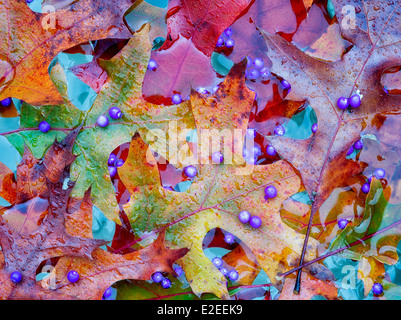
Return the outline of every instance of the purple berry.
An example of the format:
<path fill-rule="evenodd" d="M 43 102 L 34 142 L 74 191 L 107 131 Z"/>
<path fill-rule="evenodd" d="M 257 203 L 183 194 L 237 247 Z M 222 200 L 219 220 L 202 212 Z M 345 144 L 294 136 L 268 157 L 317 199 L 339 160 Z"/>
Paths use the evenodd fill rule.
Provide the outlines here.
<path fill-rule="evenodd" d="M 285 134 L 285 130 L 283 126 L 281 125 L 277 125 L 274 130 L 274 133 L 279 136 L 283 136 Z"/>
<path fill-rule="evenodd" d="M 223 32 L 225 36 L 229 38 L 230 37 L 233 35 L 233 30 L 229 27 L 225 29 L 224 32 Z"/>
<path fill-rule="evenodd" d="M 174 269 L 178 277 L 180 277 L 183 273 L 184 272 L 182 268 L 179 266 L 174 266 Z"/>
<path fill-rule="evenodd" d="M 251 128 L 250 128 L 246 130 L 246 138 L 249 139 L 253 140 L 257 135 L 257 131 L 255 129 Z"/>
<path fill-rule="evenodd" d="M 249 222 L 251 227 L 254 228 L 259 228 L 261 226 L 262 222 L 260 218 L 261 217 L 255 216 L 253 216 L 251 217 Z"/>
<path fill-rule="evenodd" d="M 50 129 L 50 125 L 47 121 L 43 121 L 41 122 L 40 122 L 39 126 L 39 130 L 44 133 L 47 133 Z"/>
<path fill-rule="evenodd" d="M 354 152 L 354 148 L 352 145 L 347 152 L 347 154 L 345 155 L 349 156 Z"/>
<path fill-rule="evenodd" d="M 338 109 L 339 108 L 343 110 L 348 108 L 349 104 L 349 103 L 348 99 L 344 97 L 340 97 L 337 102 Z"/>
<path fill-rule="evenodd" d="M 120 167 L 124 165 L 124 160 L 123 159 L 119 159 L 118 161 L 117 159 L 116 166 L 116 167 Z"/>
<path fill-rule="evenodd" d="M 347 225 L 349 221 L 345 219 L 340 219 L 338 222 L 338 226 L 340 229 L 344 229 Z"/>
<path fill-rule="evenodd" d="M 234 235 L 230 234 L 232 233 L 227 233 L 226 235 L 225 233 L 224 239 L 226 243 L 230 244 L 234 243 L 235 239 Z"/>
<path fill-rule="evenodd" d="M 115 154 L 111 153 L 108 160 L 108 165 L 111 166 L 115 165 L 115 164 L 117 160 L 117 156 Z"/>
<path fill-rule="evenodd" d="M 259 145 L 255 145 L 252 149 L 252 155 L 257 158 L 258 157 L 262 154 L 261 147 L 260 149 Z"/>
<path fill-rule="evenodd" d="M 239 221 L 243 223 L 244 224 L 248 223 L 251 217 L 251 214 L 247 211 L 243 210 L 245 211 L 241 211 L 238 216 Z"/>
<path fill-rule="evenodd" d="M 110 287 L 108 287 L 103 294 L 103 299 L 106 299 L 111 297 L 112 293 L 112 288 Z"/>
<path fill-rule="evenodd" d="M 197 174 L 197 170 L 194 166 L 190 165 L 190 166 L 185 167 L 184 171 L 187 176 L 191 178 L 195 177 Z"/>
<path fill-rule="evenodd" d="M 225 45 L 227 48 L 232 48 L 235 44 L 234 40 L 232 38 L 228 38 L 227 40 L 226 38 Z"/>
<path fill-rule="evenodd" d="M 354 146 L 353 144 L 354 149 L 359 150 L 363 148 L 363 143 L 361 139 L 360 139 L 354 143 Z"/>
<path fill-rule="evenodd" d="M 216 46 L 218 47 L 222 47 L 224 44 L 224 38 L 220 36 L 217 41 Z"/>
<path fill-rule="evenodd" d="M 311 128 L 311 131 L 314 133 L 316 133 L 318 129 L 318 127 L 317 123 L 314 123 Z"/>
<path fill-rule="evenodd" d="M 368 182 L 371 183 L 373 178 L 373 175 L 372 175 L 368 178 Z"/>
<path fill-rule="evenodd" d="M 265 67 L 263 67 L 260 71 L 260 77 L 264 79 L 269 78 L 270 76 L 270 72 L 269 68 Z"/>
<path fill-rule="evenodd" d="M 161 286 L 165 289 L 167 289 L 171 287 L 171 283 L 170 279 L 166 278 L 164 278 L 161 282 Z"/>
<path fill-rule="evenodd" d="M 219 257 L 214 257 L 212 260 L 213 265 L 217 267 L 218 268 L 220 268 L 223 264 L 223 260 Z"/>
<path fill-rule="evenodd" d="M 270 185 L 266 187 L 264 192 L 265 192 L 266 197 L 269 198 L 275 198 L 277 195 L 277 191 L 275 187 L 271 185 Z"/>
<path fill-rule="evenodd" d="M 349 105 L 353 108 L 358 108 L 361 104 L 361 99 L 359 95 L 357 94 L 354 95 L 349 98 Z"/>
<path fill-rule="evenodd" d="M 163 186 L 165 190 L 166 189 L 172 191 L 174 191 L 173 187 L 171 186 Z"/>
<path fill-rule="evenodd" d="M 151 278 L 153 282 L 158 283 L 162 281 L 163 277 L 163 276 L 160 272 L 156 272 L 152 274 Z"/>
<path fill-rule="evenodd" d="M 374 285 L 372 287 L 372 292 L 376 295 L 380 295 L 383 291 L 383 286 L 379 283 L 374 283 Z"/>
<path fill-rule="evenodd" d="M 250 68 L 251 67 L 253 62 L 252 63 L 252 59 L 248 56 L 246 57 L 247 59 L 247 63 L 246 68 Z"/>
<path fill-rule="evenodd" d="M 224 158 L 221 152 L 217 151 L 212 154 L 212 162 L 218 164 L 222 163 Z"/>
<path fill-rule="evenodd" d="M 122 114 L 121 110 L 117 107 L 113 107 L 109 110 L 109 114 L 111 118 L 115 120 L 121 118 Z"/>
<path fill-rule="evenodd" d="M 106 127 L 109 123 L 109 119 L 104 115 L 100 115 L 97 119 L 97 124 L 101 127 Z"/>
<path fill-rule="evenodd" d="M 218 88 L 219 90 L 219 85 L 216 85 L 212 87 L 212 91 L 210 92 L 214 93 L 217 92 Z"/>
<path fill-rule="evenodd" d="M 381 168 L 379 168 L 374 171 L 374 176 L 379 180 L 384 178 L 386 173 L 385 174 L 385 170 Z"/>
<path fill-rule="evenodd" d="M 201 87 L 197 89 L 197 92 L 203 94 L 208 94 L 208 92 L 205 88 Z"/>
<path fill-rule="evenodd" d="M 287 80 L 283 79 L 281 82 L 281 85 L 284 90 L 291 90 L 291 85 Z"/>
<path fill-rule="evenodd" d="M 361 191 L 366 194 L 369 193 L 370 187 L 370 183 L 364 183 L 361 188 Z"/>
<path fill-rule="evenodd" d="M 19 271 L 15 271 L 11 273 L 10 277 L 11 281 L 15 283 L 19 283 L 22 279 L 22 275 Z"/>
<path fill-rule="evenodd" d="M 11 98 L 7 98 L 5 99 L 0 101 L 0 105 L 4 107 L 7 107 L 11 105 L 12 101 L 12 99 Z"/>
<path fill-rule="evenodd" d="M 180 104 L 182 102 L 182 98 L 180 94 L 176 93 L 178 94 L 174 94 L 172 97 L 172 102 L 175 104 Z"/>
<path fill-rule="evenodd" d="M 256 69 L 253 68 L 248 71 L 248 79 L 255 80 L 259 78 L 260 74 L 260 72 Z"/>
<path fill-rule="evenodd" d="M 148 63 L 148 67 L 147 68 L 152 71 L 155 71 L 156 70 L 158 65 L 157 66 L 157 62 L 153 59 L 150 59 Z"/>
<path fill-rule="evenodd" d="M 228 278 L 232 281 L 236 281 L 239 277 L 239 275 L 237 271 L 235 270 L 231 270 L 228 274 Z"/>
<path fill-rule="evenodd" d="M 78 281 L 79 280 L 79 276 L 78 272 L 74 271 L 76 270 L 72 270 L 68 272 L 67 277 L 68 281 L 71 281 L 69 282 L 74 283 Z"/>
<path fill-rule="evenodd" d="M 223 267 L 224 268 L 220 268 L 220 272 L 225 276 L 228 274 L 228 270 L 227 269 Z"/>
<path fill-rule="evenodd" d="M 264 61 L 260 58 L 255 58 L 253 62 L 254 67 L 258 69 L 262 69 L 260 68 L 264 67 Z"/>
<path fill-rule="evenodd" d="M 276 155 L 276 151 L 274 147 L 270 145 L 269 144 L 266 148 L 266 153 L 270 156 L 274 156 Z"/>
<path fill-rule="evenodd" d="M 31 3 L 35 0 L 26 0 L 26 3 L 30 4 Z"/>
<path fill-rule="evenodd" d="M 110 177 L 114 177 L 117 173 L 117 168 L 114 166 L 109 166 L 108 169 Z"/>

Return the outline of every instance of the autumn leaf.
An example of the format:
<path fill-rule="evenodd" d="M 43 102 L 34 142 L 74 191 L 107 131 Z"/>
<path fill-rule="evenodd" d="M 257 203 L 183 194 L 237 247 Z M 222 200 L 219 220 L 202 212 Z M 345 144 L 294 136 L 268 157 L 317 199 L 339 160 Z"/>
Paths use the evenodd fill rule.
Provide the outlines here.
<path fill-rule="evenodd" d="M 128 157 L 124 165 L 119 170 L 119 176 L 131 194 L 130 202 L 123 207 L 131 222 L 134 232 L 139 235 L 146 232 L 147 238 L 167 226 L 166 240 L 175 247 L 187 247 L 191 250 L 179 261 L 193 290 L 196 295 L 209 292 L 221 297 L 227 297 L 227 290 L 224 277 L 204 254 L 202 248 L 202 240 L 209 230 L 219 227 L 233 234 L 240 239 L 251 249 L 259 264 L 267 274 L 273 283 L 279 285 L 275 275 L 286 270 L 297 261 L 304 237 L 282 223 L 278 211 L 283 200 L 297 191 L 300 186 L 300 180 L 290 166 L 283 161 L 279 161 L 271 165 L 263 166 L 254 166 L 243 164 L 242 156 L 231 164 L 205 164 L 197 165 L 198 173 L 190 188 L 186 191 L 179 193 L 167 190 L 161 186 L 156 163 L 147 151 L 147 146 L 138 134 L 132 140 Z M 245 64 L 241 63 L 232 69 L 230 74 L 220 87 L 216 94 L 205 99 L 198 93 L 193 91 L 191 95 L 191 103 L 198 134 L 198 141 L 202 140 L 200 132 L 207 129 L 226 130 L 242 129 L 239 149 L 242 150 L 242 143 L 254 95 L 245 85 L 243 75 Z M 262 228 L 253 231 L 239 222 L 237 215 L 242 210 L 248 210 L 262 219 Z M 278 195 L 275 199 L 264 200 L 264 188 L 271 183 L 277 188 Z M 315 245 L 312 241 L 308 251 L 308 259 L 315 255 Z M 225 149 L 233 148 L 230 143 Z M 206 161 L 206 155 L 202 161 Z"/>
<path fill-rule="evenodd" d="M 25 142 L 36 158 L 41 158 L 48 147 L 56 138 L 60 139 L 83 122 L 82 128 L 78 135 L 73 148 L 73 154 L 78 155 L 71 168 L 71 179 L 76 182 L 72 196 L 82 198 L 85 192 L 91 187 L 95 205 L 110 219 L 119 223 L 119 208 L 108 170 L 108 158 L 111 152 L 120 145 L 131 140 L 132 136 L 139 130 L 151 141 L 156 138 L 151 134 L 146 133 L 151 129 L 158 129 L 167 132 L 171 121 L 178 131 L 186 129 L 195 129 L 194 120 L 188 102 L 178 105 L 168 106 L 156 105 L 145 102 L 142 97 L 141 86 L 150 55 L 149 30 L 148 26 L 133 36 L 125 47 L 110 60 L 100 60 L 101 65 L 109 75 L 108 79 L 90 109 L 85 113 L 76 108 L 67 98 L 65 76 L 59 64 L 55 65 L 52 70 L 52 78 L 65 100 L 64 104 L 37 107 L 24 103 L 21 109 L 21 129 L 4 135 L 22 153 Z M 121 119 L 111 121 L 106 128 L 99 127 L 96 123 L 98 117 L 103 114 L 107 114 L 111 106 L 118 106 L 123 114 Z M 53 128 L 45 134 L 38 130 L 38 124 L 45 119 Z M 155 145 L 154 150 L 167 158 L 165 151 Z M 119 70 L 118 74 L 113 70 Z"/>
<path fill-rule="evenodd" d="M 80 0 L 50 13 L 37 13 L 32 11 L 24 0 L 1 0 L 0 13 L 2 24 L 0 35 L 1 78 L 0 87 L 0 100 L 10 97 L 18 98 L 34 105 L 53 104 L 62 103 L 63 100 L 50 78 L 48 72 L 49 64 L 57 54 L 64 50 L 84 42 L 108 38 L 131 38 L 131 33 L 123 21 L 124 14 L 132 4 L 131 0 L 120 1 L 117 7 L 113 1 L 103 0 Z"/>
<path fill-rule="evenodd" d="M 16 214 L 12 215 L 11 226 L 7 221 L 10 217 L 9 210 L 19 211 L 21 215 L 26 215 L 29 221 L 36 212 L 43 213 L 34 205 L 20 204 L 16 203 L 7 210 L 2 210 L 3 214 L 0 218 L 0 241 L 5 264 L 0 271 L 0 294 L 2 299 L 53 299 L 57 298 L 63 299 L 72 297 L 47 290 L 41 290 L 36 281 L 36 270 L 41 262 L 47 259 L 66 255 L 84 257 L 92 260 L 92 250 L 106 243 L 105 241 L 73 236 L 66 232 L 65 219 L 65 214 L 67 210 L 69 196 L 72 189 L 72 183 L 69 181 L 67 188 L 63 188 L 64 181 L 68 176 L 69 165 L 75 158 L 69 151 L 77 132 L 73 132 L 60 143 L 56 142 L 46 155 L 52 155 L 54 160 L 62 155 L 70 160 L 57 162 L 56 168 L 49 167 L 49 158 L 44 158 L 41 164 L 27 152 L 21 165 L 30 168 L 30 178 L 29 185 L 47 185 L 46 193 L 32 194 L 31 200 L 37 202 L 46 199 L 45 203 L 41 202 L 41 211 L 45 211 L 35 227 L 30 229 L 29 222 L 14 219 Z M 21 282 L 17 285 L 10 280 L 10 274 L 15 271 L 21 272 L 22 278 Z M 17 171 L 17 183 L 20 176 L 22 171 Z M 50 172 L 45 179 L 45 172 Z M 19 224 L 19 230 L 14 229 Z M 36 180 L 32 179 L 36 173 Z M 36 162 L 36 166 L 31 165 Z"/>
<path fill-rule="evenodd" d="M 188 96 L 192 88 L 197 89 L 201 87 L 212 87 L 216 76 L 215 72 L 212 67 L 210 59 L 219 35 L 229 26 L 233 23 L 250 2 L 249 0 L 230 1 L 224 0 L 214 0 L 205 2 L 199 1 L 188 1 L 182 2 L 175 0 L 169 2 L 167 17 L 167 37 L 162 47 L 152 53 L 151 58 L 157 61 L 158 67 L 155 71 L 148 71 L 145 76 L 143 89 L 143 93 L 147 100 L 153 102 L 162 101 L 171 102 L 171 98 L 174 93 L 180 93 L 183 98 Z"/>

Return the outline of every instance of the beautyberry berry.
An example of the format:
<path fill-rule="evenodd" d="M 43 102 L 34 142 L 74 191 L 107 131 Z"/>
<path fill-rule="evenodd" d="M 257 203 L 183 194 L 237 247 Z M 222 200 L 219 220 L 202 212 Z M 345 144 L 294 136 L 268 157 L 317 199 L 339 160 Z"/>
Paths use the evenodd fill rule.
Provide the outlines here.
<path fill-rule="evenodd" d="M 117 173 L 117 170 L 115 166 L 109 166 L 108 169 L 110 177 L 114 177 Z"/>
<path fill-rule="evenodd" d="M 223 264 L 223 260 L 219 257 L 214 257 L 212 260 L 213 265 L 217 267 L 218 268 L 220 268 Z"/>
<path fill-rule="evenodd" d="M 111 166 L 115 165 L 115 164 L 117 160 L 117 156 L 115 154 L 111 153 L 108 160 L 108 165 Z"/>
<path fill-rule="evenodd" d="M 227 37 L 231 37 L 233 34 L 233 30 L 229 27 L 230 28 L 226 28 L 223 33 L 225 33 L 223 34 Z"/>
<path fill-rule="evenodd" d="M 348 150 L 346 155 L 349 156 L 354 152 L 354 148 L 352 145 Z"/>
<path fill-rule="evenodd" d="M 120 167 L 124 165 L 124 160 L 122 159 L 118 159 L 116 163 L 116 167 Z"/>
<path fill-rule="evenodd" d="M 174 266 L 174 269 L 178 277 L 180 277 L 183 273 L 184 272 L 182 268 L 179 266 Z"/>
<path fill-rule="evenodd" d="M 228 274 L 228 278 L 232 281 L 236 281 L 239 277 L 239 275 L 237 271 L 235 270 L 231 270 Z"/>
<path fill-rule="evenodd" d="M 226 38 L 225 45 L 227 48 L 231 48 L 234 47 L 235 43 L 233 39 L 232 38 L 228 38 L 227 40 Z"/>
<path fill-rule="evenodd" d="M 353 149 L 359 150 L 363 148 L 363 143 L 361 139 L 360 139 L 356 141 L 353 146 L 355 148 Z"/>
<path fill-rule="evenodd" d="M 7 98 L 5 99 L 0 101 L 0 105 L 4 107 L 7 107 L 11 105 L 12 100 L 11 98 Z"/>
<path fill-rule="evenodd" d="M 248 79 L 255 80 L 259 78 L 260 74 L 260 72 L 256 69 L 253 68 L 248 71 Z"/>
<path fill-rule="evenodd" d="M 262 222 L 260 218 L 261 217 L 255 216 L 253 216 L 251 217 L 249 222 L 251 227 L 254 228 L 259 228 L 261 226 Z"/>
<path fill-rule="evenodd" d="M 217 151 L 212 154 L 212 162 L 218 164 L 222 163 L 224 158 L 221 152 Z"/>
<path fill-rule="evenodd" d="M 184 171 L 186 175 L 190 178 L 192 178 L 196 176 L 197 174 L 197 170 L 194 166 L 190 165 L 190 166 L 185 167 Z"/>
<path fill-rule="evenodd" d="M 112 288 L 110 287 L 108 287 L 103 294 L 103 299 L 106 299 L 111 297 L 112 293 Z"/>
<path fill-rule="evenodd" d="M 287 80 L 283 79 L 281 82 L 281 85 L 284 90 L 291 90 L 291 86 L 289 82 Z"/>
<path fill-rule="evenodd" d="M 153 59 L 150 59 L 148 63 L 148 67 L 147 68 L 152 71 L 155 71 L 156 70 L 158 65 L 157 66 L 157 62 Z"/>
<path fill-rule="evenodd" d="M 160 272 L 156 272 L 152 274 L 151 278 L 153 282 L 157 283 L 161 282 L 164 277 L 163 276 Z"/>
<path fill-rule="evenodd" d="M 69 282 L 74 283 L 78 281 L 79 279 L 79 275 L 77 271 L 73 270 L 72 270 L 68 272 L 67 277 L 68 281 L 71 281 Z"/>
<path fill-rule="evenodd" d="M 269 68 L 265 67 L 263 67 L 262 69 L 261 67 L 260 73 L 260 77 L 264 79 L 265 79 L 269 78 L 271 73 L 270 72 Z"/>
<path fill-rule="evenodd" d="M 361 104 L 361 99 L 359 95 L 357 94 L 354 95 L 349 98 L 349 105 L 353 108 L 358 108 Z"/>
<path fill-rule="evenodd" d="M 374 283 L 374 285 L 372 287 L 372 292 L 376 295 L 380 295 L 383 291 L 383 286 L 379 283 Z"/>
<path fill-rule="evenodd" d="M 15 271 L 11 273 L 10 277 L 11 281 L 15 283 L 19 283 L 22 279 L 22 275 L 19 271 Z"/>
<path fill-rule="evenodd" d="M 122 114 L 121 110 L 117 107 L 113 107 L 109 110 L 109 114 L 112 119 L 117 120 L 115 119 L 120 119 L 122 115 Z"/>
<path fill-rule="evenodd" d="M 381 168 L 379 168 L 374 171 L 374 176 L 379 180 L 384 178 L 386 173 L 385 174 L 385 170 Z"/>
<path fill-rule="evenodd" d="M 274 147 L 270 145 L 269 144 L 266 148 L 266 153 L 270 156 L 274 156 L 276 155 L 276 151 Z"/>
<path fill-rule="evenodd" d="M 283 136 L 285 134 L 285 130 L 283 126 L 281 125 L 277 125 L 274 130 L 274 133 L 279 136 Z"/>
<path fill-rule="evenodd" d="M 264 192 L 265 192 L 266 197 L 269 198 L 275 198 L 277 195 L 277 191 L 275 187 L 271 185 L 270 185 L 266 187 Z"/>
<path fill-rule="evenodd" d="M 228 270 L 227 269 L 223 267 L 224 268 L 220 268 L 220 272 L 225 276 L 228 274 Z"/>
<path fill-rule="evenodd" d="M 224 239 L 226 243 L 230 244 L 234 243 L 235 239 L 234 235 L 230 234 L 232 233 L 227 233 L 226 235 L 225 233 Z"/>
<path fill-rule="evenodd" d="M 161 286 L 165 289 L 167 289 L 171 287 L 171 283 L 170 279 L 166 278 L 164 278 L 161 282 Z"/>
<path fill-rule="evenodd" d="M 251 215 L 248 211 L 244 210 L 239 213 L 238 218 L 240 221 L 241 222 L 244 224 L 248 223 L 251 217 Z"/>
<path fill-rule="evenodd" d="M 220 36 L 217 41 L 216 46 L 218 47 L 222 47 L 224 44 L 224 38 Z"/>
<path fill-rule="evenodd" d="M 260 68 L 264 67 L 264 61 L 260 58 L 255 58 L 253 62 L 254 67 L 258 69 L 262 69 Z"/>
<path fill-rule="evenodd" d="M 361 191 L 366 194 L 369 193 L 370 187 L 370 183 L 364 183 L 361 188 Z"/>
<path fill-rule="evenodd" d="M 337 104 L 338 108 L 343 109 L 341 110 L 347 109 L 349 105 L 349 101 L 348 99 L 344 97 L 340 97 L 337 102 Z"/>
<path fill-rule="evenodd" d="M 318 127 L 317 123 L 316 123 L 312 125 L 311 130 L 313 133 L 316 133 L 318 129 Z"/>
<path fill-rule="evenodd" d="M 182 102 L 182 98 L 180 94 L 176 93 L 178 94 L 174 94 L 172 97 L 172 100 L 173 104 L 180 104 Z"/>
<path fill-rule="evenodd" d="M 39 130 L 44 133 L 47 133 L 50 129 L 50 125 L 47 121 L 43 121 L 41 122 L 40 122 L 39 126 Z"/>
<path fill-rule="evenodd" d="M 97 119 L 97 124 L 101 127 L 106 127 L 109 123 L 109 119 L 104 115 L 100 115 Z"/>
<path fill-rule="evenodd" d="M 338 222 L 338 226 L 340 229 L 344 229 L 347 225 L 349 221 L 345 219 L 340 219 Z"/>

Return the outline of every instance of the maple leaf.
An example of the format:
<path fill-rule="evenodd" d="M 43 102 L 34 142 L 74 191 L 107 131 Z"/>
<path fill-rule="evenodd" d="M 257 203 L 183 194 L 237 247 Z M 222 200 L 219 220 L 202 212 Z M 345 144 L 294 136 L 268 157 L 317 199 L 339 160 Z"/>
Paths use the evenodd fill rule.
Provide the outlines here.
<path fill-rule="evenodd" d="M 95 205 L 111 220 L 120 223 L 119 216 L 120 211 L 108 170 L 108 158 L 111 152 L 120 145 L 131 140 L 132 136 L 139 130 L 150 140 L 155 139 L 151 134 L 147 135 L 147 131 L 151 129 L 158 129 L 168 132 L 170 122 L 176 123 L 177 130 L 193 129 L 195 124 L 188 102 L 171 106 L 156 105 L 145 102 L 142 97 L 141 86 L 148 62 L 151 48 L 149 42 L 149 26 L 145 26 L 142 30 L 134 35 L 119 53 L 110 60 L 100 60 L 100 64 L 108 74 L 108 79 L 89 110 L 85 113 L 76 108 L 68 99 L 65 74 L 57 63 L 53 68 L 51 74 L 56 86 L 65 100 L 64 104 L 37 107 L 24 103 L 21 108 L 21 129 L 8 133 L 4 133 L 9 141 L 22 153 L 25 143 L 36 157 L 40 158 L 55 138 L 62 139 L 65 135 L 83 122 L 83 125 L 78 135 L 73 148 L 73 154 L 78 155 L 71 167 L 71 179 L 76 181 L 72 196 L 80 199 L 91 186 Z M 123 114 L 121 119 L 113 121 L 104 129 L 96 125 L 97 118 L 102 114 L 106 114 L 112 106 L 118 106 Z M 45 134 L 38 130 L 38 124 L 44 120 L 48 121 L 53 129 Z M 155 147 L 155 151 L 166 157 L 164 150 Z"/>
<path fill-rule="evenodd" d="M 65 214 L 67 210 L 69 196 L 73 185 L 70 181 L 67 188 L 63 188 L 64 182 L 68 177 L 69 164 L 76 158 L 69 151 L 76 136 L 76 132 L 74 131 L 60 143 L 56 142 L 39 165 L 38 161 L 31 156 L 27 150 L 19 168 L 27 166 L 30 174 L 25 173 L 30 179 L 22 183 L 25 187 L 16 190 L 23 192 L 27 190 L 26 185 L 47 185 L 47 188 L 35 188 L 30 200 L 47 199 L 47 206 L 44 215 L 35 228 L 24 229 L 25 221 L 18 221 L 12 220 L 13 226 L 6 221 L 11 218 L 6 210 L 0 218 L 0 240 L 4 262 L 3 267 L 0 271 L 0 295 L 2 299 L 22 299 L 64 298 L 68 296 L 41 289 L 36 282 L 36 270 L 41 262 L 47 259 L 66 255 L 84 257 L 92 260 L 91 254 L 94 249 L 106 243 L 105 241 L 73 236 L 67 233 L 65 225 Z M 17 203 L 8 208 L 26 215 L 28 220 L 39 209 L 34 206 L 28 206 L 24 203 Z M 19 271 L 22 275 L 21 283 L 15 284 L 10 279 L 10 274 L 15 271 Z M 17 185 L 21 174 L 21 168 L 17 173 Z M 46 179 L 39 179 L 46 174 Z M 15 229 L 18 224 L 21 230 Z M 69 159 L 65 161 L 56 161 L 62 159 Z M 37 194 L 37 190 L 45 191 Z M 50 167 L 55 164 L 55 168 Z"/>
<path fill-rule="evenodd" d="M 130 0 L 120 1 L 117 7 L 113 1 L 103 0 L 80 0 L 50 13 L 44 14 L 33 12 L 24 0 L 1 0 L 0 5 L 0 15 L 2 22 L 0 37 L 1 46 L 0 50 L 1 64 L 0 100 L 10 97 L 18 98 L 34 105 L 51 104 L 61 103 L 63 100 L 49 77 L 48 70 L 49 64 L 58 53 L 75 45 L 92 40 L 111 38 L 128 38 L 132 35 L 123 20 L 123 15 L 134 2 Z"/>
<path fill-rule="evenodd" d="M 131 143 L 129 155 L 124 165 L 118 169 L 120 178 L 131 194 L 130 202 L 123 206 L 130 220 L 135 233 L 152 235 L 167 226 L 166 240 L 174 246 L 190 248 L 189 252 L 180 261 L 193 291 L 198 295 L 205 292 L 213 293 L 219 297 L 227 297 L 227 290 L 224 277 L 204 254 L 202 250 L 202 241 L 209 230 L 219 227 L 237 236 L 251 249 L 259 264 L 266 272 L 273 283 L 279 285 L 275 275 L 288 269 L 298 259 L 304 237 L 285 225 L 280 219 L 278 211 L 282 202 L 300 188 L 300 180 L 289 165 L 282 160 L 271 165 L 263 166 L 243 165 L 243 158 L 234 160 L 234 164 L 223 164 L 218 165 L 206 164 L 198 165 L 198 173 L 190 188 L 185 192 L 178 193 L 165 189 L 161 186 L 156 162 L 152 160 L 147 151 L 147 147 L 139 135 L 135 135 Z M 207 129 L 226 130 L 242 129 L 238 142 L 242 151 L 242 144 L 255 94 L 245 86 L 244 72 L 245 61 L 234 67 L 215 95 L 205 98 L 194 90 L 191 95 L 191 104 L 198 134 Z M 262 219 L 262 228 L 253 231 L 239 222 L 237 216 L 241 210 L 248 210 Z M 267 201 L 263 199 L 265 186 L 272 184 L 278 189 L 278 196 Z M 308 252 L 308 259 L 315 255 L 315 243 L 311 241 Z M 247 174 L 239 174 L 240 170 L 247 170 Z M 230 149 L 232 145 L 224 147 Z"/>
<path fill-rule="evenodd" d="M 152 59 L 156 60 L 159 66 L 156 71 L 147 72 L 144 80 L 143 93 L 148 101 L 157 102 L 162 96 L 171 103 L 171 96 L 176 92 L 180 93 L 182 97 L 186 97 L 190 94 L 191 88 L 211 87 L 216 79 L 216 74 L 212 67 L 210 59 L 219 36 L 227 27 L 233 23 L 250 2 L 249 0 L 230 1 L 224 0 L 215 0 L 204 2 L 191 0 L 183 2 L 175 0 L 169 2 L 167 17 L 167 37 L 162 47 L 152 53 Z"/>

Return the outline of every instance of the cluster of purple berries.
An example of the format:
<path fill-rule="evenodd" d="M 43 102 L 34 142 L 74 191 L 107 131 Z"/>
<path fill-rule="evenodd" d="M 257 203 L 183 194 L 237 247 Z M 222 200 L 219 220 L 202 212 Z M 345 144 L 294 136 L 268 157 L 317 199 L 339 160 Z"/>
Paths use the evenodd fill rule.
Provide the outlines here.
<path fill-rule="evenodd" d="M 247 57 L 247 70 L 245 71 L 245 75 L 247 79 L 254 80 L 260 79 L 264 80 L 270 77 L 270 71 L 268 67 L 264 66 L 264 60 L 260 58 L 256 58 L 252 61 L 251 57 Z"/>
<path fill-rule="evenodd" d="M 361 190 L 362 192 L 366 194 L 369 193 L 370 189 L 370 184 L 372 180 L 373 176 L 377 179 L 379 180 L 384 178 L 386 174 L 385 170 L 381 168 L 377 168 L 374 172 L 372 176 L 369 177 L 367 182 L 362 185 Z"/>
<path fill-rule="evenodd" d="M 343 110 L 347 109 L 349 107 L 354 108 L 358 108 L 361 104 L 361 99 L 360 95 L 356 94 L 355 94 L 350 97 L 351 98 L 340 97 L 337 101 L 337 107 Z"/>
<path fill-rule="evenodd" d="M 257 216 L 251 216 L 250 212 L 243 210 L 238 214 L 238 218 L 241 223 L 245 224 L 249 223 L 252 228 L 259 228 L 262 224 L 261 218 Z"/>
<path fill-rule="evenodd" d="M 113 107 L 109 109 L 109 114 L 110 118 L 116 120 L 121 118 L 122 117 L 122 113 L 120 109 L 117 107 Z M 97 124 L 101 127 L 106 127 L 109 123 L 109 118 L 105 115 L 100 115 L 97 119 Z"/>
<path fill-rule="evenodd" d="M 233 269 L 229 271 L 224 267 L 223 266 L 223 261 L 220 257 L 216 257 L 212 259 L 212 261 L 213 265 L 217 267 L 224 276 L 229 277 L 227 278 L 231 281 L 235 281 L 238 280 L 239 276 L 238 272 L 234 269 Z"/>
<path fill-rule="evenodd" d="M 356 141 L 349 149 L 346 155 L 349 156 L 355 151 L 353 150 L 361 150 L 363 148 L 363 144 L 362 139 L 360 139 Z"/>
<path fill-rule="evenodd" d="M 231 38 L 233 34 L 233 30 L 230 28 L 228 28 L 224 30 L 222 34 L 218 39 L 216 45 L 217 47 L 221 47 L 225 46 L 227 48 L 233 48 L 235 43 L 233 39 Z"/>
<path fill-rule="evenodd" d="M 153 282 L 158 283 L 160 283 L 163 288 L 166 289 L 170 288 L 172 284 L 170 279 L 166 277 L 163 276 L 161 272 L 154 272 L 151 277 Z"/>
<path fill-rule="evenodd" d="M 117 168 L 122 166 L 123 164 L 124 166 L 124 160 L 122 159 L 118 159 L 116 155 L 112 153 L 111 153 L 108 160 L 108 168 L 110 176 L 110 177 L 114 177 L 117 172 Z"/>

